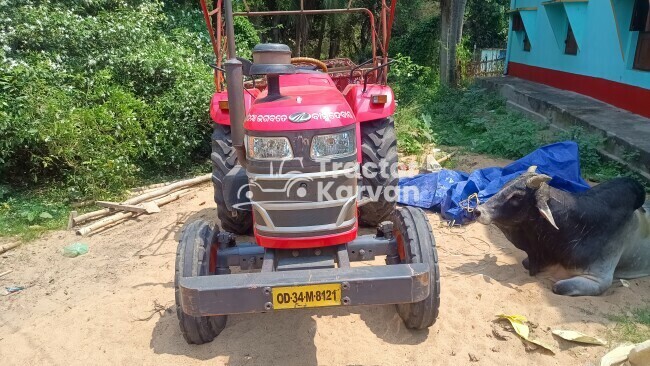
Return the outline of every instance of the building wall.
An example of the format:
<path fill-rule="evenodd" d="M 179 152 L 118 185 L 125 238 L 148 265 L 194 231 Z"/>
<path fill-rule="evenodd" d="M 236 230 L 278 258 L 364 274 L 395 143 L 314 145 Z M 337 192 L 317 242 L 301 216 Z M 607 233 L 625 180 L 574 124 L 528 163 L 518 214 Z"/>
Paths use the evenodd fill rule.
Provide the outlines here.
<path fill-rule="evenodd" d="M 508 62 L 508 74 L 520 77 L 589 95 L 628 110 L 650 117 L 650 72 L 632 69 L 636 47 L 638 32 L 629 32 L 634 0 L 591 0 L 587 2 L 569 2 L 543 6 L 543 0 L 511 0 L 511 9 L 536 7 L 537 10 L 524 10 L 520 11 L 531 45 L 530 53 L 523 50 L 524 32 L 509 32 Z M 578 55 L 568 55 L 564 53 L 564 44 L 568 22 L 572 26 L 578 45 Z"/>

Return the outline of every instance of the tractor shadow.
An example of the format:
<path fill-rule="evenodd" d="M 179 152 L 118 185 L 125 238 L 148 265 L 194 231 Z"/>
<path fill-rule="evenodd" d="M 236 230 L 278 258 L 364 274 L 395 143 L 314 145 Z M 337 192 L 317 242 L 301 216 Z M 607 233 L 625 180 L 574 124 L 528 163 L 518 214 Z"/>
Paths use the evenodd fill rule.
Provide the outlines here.
<path fill-rule="evenodd" d="M 430 333 L 430 329 L 418 330 L 411 330 L 405 327 L 404 322 L 398 314 L 395 305 L 378 305 L 374 306 L 369 306 L 342 308 L 335 308 L 325 309 L 315 314 L 318 318 L 323 317 L 341 318 L 349 317 L 351 321 L 347 324 L 353 324 L 357 321 L 349 315 L 357 314 L 364 323 L 367 328 L 377 337 L 384 341 L 393 345 L 415 345 L 420 344 L 426 341 Z"/>
<path fill-rule="evenodd" d="M 228 317 L 227 325 L 220 335 L 211 342 L 203 345 L 187 345 L 181 333 L 175 311 L 160 318 L 154 327 L 150 344 L 151 349 L 157 354 L 164 354 L 181 355 L 199 360 L 217 360 L 231 366 L 244 365 L 303 365 L 307 366 L 318 365 L 315 345 L 313 339 L 316 332 L 316 322 L 309 313 L 300 311 L 296 312 L 282 312 L 270 314 L 233 315 Z"/>
<path fill-rule="evenodd" d="M 181 355 L 199 360 L 217 360 L 228 365 L 298 365 L 303 366 L 318 365 L 315 337 L 318 331 L 318 324 L 322 324 L 325 333 L 335 328 L 334 337 L 343 339 L 348 332 L 347 327 L 356 333 L 365 323 L 366 331 L 362 327 L 361 332 L 374 334 L 378 338 L 388 343 L 398 345 L 415 345 L 425 342 L 430 334 L 429 330 L 415 331 L 406 329 L 393 304 L 384 306 L 346 307 L 305 310 L 281 311 L 263 314 L 230 315 L 225 330 L 213 342 L 202 345 L 188 345 L 181 334 L 174 307 L 157 321 L 152 332 L 150 347 L 156 354 Z M 163 241 L 178 240 L 185 224 L 201 219 L 218 222 L 214 208 L 207 208 L 195 213 L 178 218 L 175 223 L 161 229 L 154 241 L 145 247 L 154 249 Z M 254 241 L 251 237 L 239 236 L 237 242 Z M 369 234 L 375 231 L 364 229 L 359 234 Z M 331 335 L 324 334 L 320 336 L 327 339 Z M 169 282 L 164 287 L 172 287 L 173 283 Z M 152 284 L 143 284 L 139 286 L 148 286 Z"/>
<path fill-rule="evenodd" d="M 347 318 L 351 321 L 340 323 L 339 327 L 348 327 L 358 329 L 359 318 L 377 337 L 389 343 L 398 345 L 402 344 L 415 345 L 424 342 L 429 334 L 429 330 L 415 331 L 407 330 L 393 305 L 350 308 L 334 308 L 315 310 L 298 310 L 259 314 L 230 315 L 225 329 L 213 342 L 202 345 L 188 345 L 183 338 L 174 310 L 159 318 L 152 332 L 150 347 L 156 354 L 164 354 L 181 355 L 199 360 L 219 360 L 228 365 L 292 365 L 307 366 L 318 365 L 317 350 L 314 339 L 318 330 L 317 319 L 326 323 L 335 318 Z M 339 328 L 337 333 L 345 334 L 347 330 Z"/>

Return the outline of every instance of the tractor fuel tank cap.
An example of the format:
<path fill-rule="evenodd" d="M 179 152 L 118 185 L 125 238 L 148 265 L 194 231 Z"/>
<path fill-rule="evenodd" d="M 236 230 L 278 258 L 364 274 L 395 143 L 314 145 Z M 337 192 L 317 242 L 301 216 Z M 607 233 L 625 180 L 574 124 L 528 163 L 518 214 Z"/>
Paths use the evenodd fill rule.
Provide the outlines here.
<path fill-rule="evenodd" d="M 271 43 L 257 44 L 253 49 L 253 60 L 254 64 L 251 67 L 250 73 L 254 75 L 278 74 L 294 74 L 296 70 L 295 66 L 291 64 L 291 51 L 288 45 Z"/>

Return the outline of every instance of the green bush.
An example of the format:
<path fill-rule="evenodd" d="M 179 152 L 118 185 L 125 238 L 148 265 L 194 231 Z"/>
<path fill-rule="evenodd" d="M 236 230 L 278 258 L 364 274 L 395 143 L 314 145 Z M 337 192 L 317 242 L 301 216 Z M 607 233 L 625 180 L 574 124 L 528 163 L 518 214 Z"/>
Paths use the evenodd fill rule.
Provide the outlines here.
<path fill-rule="evenodd" d="M 140 0 L 0 0 L 0 182 L 16 188 L 49 185 L 64 186 L 74 200 L 89 197 L 98 198 L 115 194 L 153 175 L 184 170 L 208 157 L 210 120 L 208 113 L 209 99 L 214 90 L 212 72 L 207 64 L 214 59 L 200 9 L 196 3 L 180 4 Z M 244 18 L 237 20 L 239 48 L 248 49 L 259 40 L 252 25 Z"/>
<path fill-rule="evenodd" d="M 395 121 L 399 148 L 401 152 L 408 154 L 416 154 L 421 152 L 425 145 L 433 142 L 433 138 L 429 116 L 423 114 L 423 105 L 439 88 L 437 82 L 438 78 L 434 76 L 431 68 L 415 64 L 410 57 L 398 54 L 393 58 L 397 61 L 390 67 L 389 82 L 395 93 L 398 105 L 395 115 Z"/>
<path fill-rule="evenodd" d="M 438 144 L 467 146 L 470 150 L 479 153 L 484 153 L 514 159 L 519 158 L 540 146 L 539 125 L 516 114 L 510 113 L 506 110 L 504 101 L 493 94 L 477 88 L 472 88 L 464 90 L 443 88 L 434 97 L 428 110 L 432 118 L 432 127 Z"/>
<path fill-rule="evenodd" d="M 436 76 L 430 67 L 422 66 L 416 63 L 408 56 L 398 53 L 392 58 L 396 61 L 390 67 L 388 80 L 396 95 L 397 102 L 402 105 L 408 105 L 415 102 L 421 102 L 427 100 L 439 87 L 437 74 Z"/>

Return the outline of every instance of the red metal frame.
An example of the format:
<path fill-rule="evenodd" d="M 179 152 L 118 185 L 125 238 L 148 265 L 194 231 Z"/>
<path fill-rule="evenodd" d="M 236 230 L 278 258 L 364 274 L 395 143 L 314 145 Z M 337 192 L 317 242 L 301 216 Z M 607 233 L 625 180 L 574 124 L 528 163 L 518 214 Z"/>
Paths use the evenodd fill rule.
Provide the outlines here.
<path fill-rule="evenodd" d="M 322 9 L 310 10 L 304 10 L 304 0 L 300 0 L 300 10 L 278 11 L 267 11 L 257 12 L 251 11 L 246 1 L 244 0 L 246 11 L 234 13 L 235 16 L 244 16 L 248 17 L 261 16 L 288 15 L 314 15 L 352 13 L 365 13 L 369 18 L 371 29 L 371 36 L 373 60 L 373 65 L 377 67 L 379 59 L 377 55 L 377 39 L 379 35 L 376 29 L 375 15 L 368 8 L 351 8 L 353 0 L 349 0 L 347 8 Z M 223 0 L 213 0 L 211 11 L 208 7 L 206 0 L 200 0 L 201 7 L 210 37 L 213 50 L 216 57 L 216 63 L 218 67 L 222 67 L 222 56 L 226 51 L 226 45 L 223 41 L 224 35 L 222 15 L 223 11 Z M 382 7 L 380 17 L 381 38 L 379 44 L 381 55 L 382 64 L 388 63 L 388 51 L 397 0 L 382 0 Z M 219 70 L 215 70 L 215 84 L 218 92 L 222 91 L 223 75 Z M 386 84 L 387 72 L 381 74 L 381 80 L 376 81 L 382 84 Z M 215 28 L 219 30 L 215 33 Z"/>

